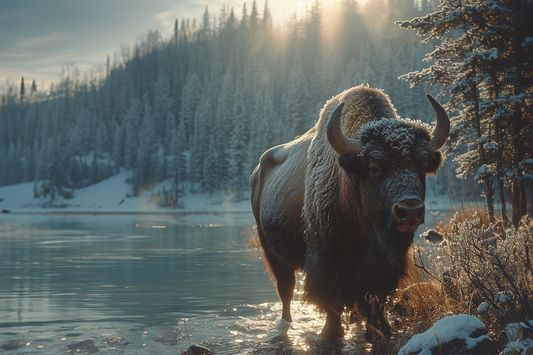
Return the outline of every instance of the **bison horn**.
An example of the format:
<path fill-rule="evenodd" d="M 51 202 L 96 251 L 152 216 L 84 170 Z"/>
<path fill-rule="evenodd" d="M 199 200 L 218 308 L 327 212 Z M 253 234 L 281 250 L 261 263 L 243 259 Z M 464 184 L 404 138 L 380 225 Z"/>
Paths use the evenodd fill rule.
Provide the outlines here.
<path fill-rule="evenodd" d="M 355 139 L 347 138 L 343 133 L 341 129 L 341 114 L 344 104 L 345 103 L 341 103 L 333 112 L 329 119 L 327 127 L 327 135 L 328 141 L 332 147 L 337 153 L 342 154 L 357 154 L 360 152 L 362 145 L 359 139 Z"/>
<path fill-rule="evenodd" d="M 432 133 L 433 137 L 429 144 L 436 149 L 440 149 L 445 143 L 449 135 L 450 129 L 450 123 L 448 115 L 440 103 L 430 94 L 426 94 L 426 95 L 432 106 L 434 110 L 436 117 L 437 122 L 435 127 Z"/>

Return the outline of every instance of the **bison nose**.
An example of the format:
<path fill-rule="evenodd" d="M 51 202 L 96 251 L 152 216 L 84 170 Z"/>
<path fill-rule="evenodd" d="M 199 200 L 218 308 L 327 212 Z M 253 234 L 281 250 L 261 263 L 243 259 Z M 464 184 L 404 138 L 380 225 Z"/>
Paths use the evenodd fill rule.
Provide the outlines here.
<path fill-rule="evenodd" d="M 418 227 L 424 220 L 424 216 L 425 208 L 424 203 L 418 200 L 405 200 L 394 204 L 392 211 L 392 215 L 397 223 L 398 229 L 400 232 L 409 233 L 414 233 Z"/>

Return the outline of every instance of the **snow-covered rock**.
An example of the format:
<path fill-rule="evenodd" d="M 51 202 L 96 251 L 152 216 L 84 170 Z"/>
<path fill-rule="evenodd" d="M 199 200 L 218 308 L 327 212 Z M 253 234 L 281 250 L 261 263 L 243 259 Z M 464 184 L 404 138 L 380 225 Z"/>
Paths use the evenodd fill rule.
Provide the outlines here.
<path fill-rule="evenodd" d="M 508 341 L 506 348 L 499 355 L 528 355 L 533 354 L 533 339 L 531 339 L 533 336 L 533 320 L 531 320 L 526 323 L 525 322 L 513 323 L 507 325 L 505 329 Z"/>
<path fill-rule="evenodd" d="M 414 335 L 404 347 L 400 350 L 399 355 L 419 355 L 442 354 L 497 354 L 497 350 L 491 339 L 487 336 L 487 332 L 483 324 L 477 317 L 469 315 L 456 315 L 441 319 L 425 332 L 420 334 Z"/>
<path fill-rule="evenodd" d="M 511 303 L 514 297 L 512 292 L 507 290 L 506 291 L 498 292 L 496 294 L 494 299 L 494 303 L 503 305 Z"/>
<path fill-rule="evenodd" d="M 506 333 L 507 337 L 509 343 L 519 341 L 523 339 L 529 338 L 533 336 L 533 327 L 523 322 L 515 323 L 508 324 L 505 328 Z"/>
<path fill-rule="evenodd" d="M 477 309 L 479 313 L 485 313 L 487 312 L 489 308 L 489 304 L 486 302 L 482 302 L 478 307 Z"/>
<path fill-rule="evenodd" d="M 501 355 L 528 355 L 532 353 L 533 353 L 533 340 L 531 339 L 525 339 L 520 341 L 512 342 L 508 343 L 506 347 L 500 354 Z"/>

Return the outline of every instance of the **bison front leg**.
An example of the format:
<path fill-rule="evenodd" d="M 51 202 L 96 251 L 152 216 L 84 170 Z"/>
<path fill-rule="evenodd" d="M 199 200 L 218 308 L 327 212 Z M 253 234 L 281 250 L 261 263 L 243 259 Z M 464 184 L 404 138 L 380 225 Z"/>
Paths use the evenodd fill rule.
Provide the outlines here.
<path fill-rule="evenodd" d="M 342 325 L 341 318 L 344 306 L 341 300 L 337 299 L 328 305 L 328 309 L 326 311 L 326 322 L 322 331 L 321 336 L 329 340 L 333 340 L 336 338 L 340 338 L 344 337 L 344 329 Z"/>
<path fill-rule="evenodd" d="M 367 328 L 366 339 L 373 344 L 373 351 L 375 349 L 378 353 L 384 351 L 391 336 L 391 329 L 387 319 L 386 320 L 384 306 L 380 302 L 377 296 L 371 296 L 366 310 L 367 320 Z"/>

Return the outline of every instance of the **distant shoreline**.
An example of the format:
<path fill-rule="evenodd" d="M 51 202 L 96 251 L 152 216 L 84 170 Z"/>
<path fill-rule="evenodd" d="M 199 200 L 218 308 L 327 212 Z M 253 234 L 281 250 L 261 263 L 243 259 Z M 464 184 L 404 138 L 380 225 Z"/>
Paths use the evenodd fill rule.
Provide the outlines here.
<path fill-rule="evenodd" d="M 44 209 L 37 211 L 34 210 L 30 211 L 12 211 L 4 214 L 61 214 L 84 215 L 170 215 L 175 216 L 198 215 L 206 214 L 209 215 L 242 214 L 252 214 L 252 211 L 191 211 L 185 212 L 157 211 L 77 211 L 67 210 L 63 211 L 59 210 L 48 210 Z"/>

